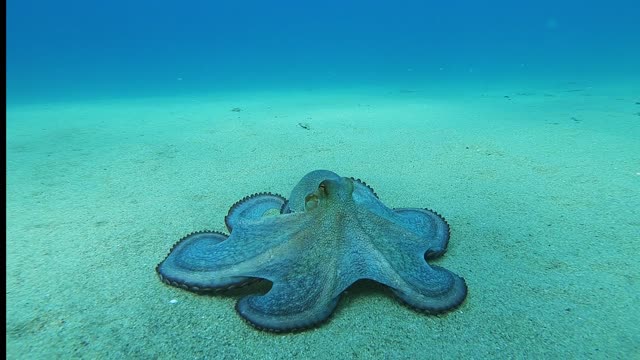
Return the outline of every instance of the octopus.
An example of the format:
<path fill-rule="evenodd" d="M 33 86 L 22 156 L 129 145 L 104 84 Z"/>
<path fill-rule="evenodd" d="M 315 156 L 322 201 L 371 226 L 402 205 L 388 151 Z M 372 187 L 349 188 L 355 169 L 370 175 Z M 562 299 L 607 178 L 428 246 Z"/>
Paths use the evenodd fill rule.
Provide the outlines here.
<path fill-rule="evenodd" d="M 155 269 L 164 283 L 198 293 L 204 293 L 240 287 L 259 280 L 271 282 L 269 290 L 263 294 L 246 294 L 238 300 L 235 307 L 239 315 L 257 329 L 275 332 L 290 332 L 312 328 L 326 321 L 334 311 L 343 292 L 358 280 L 367 279 L 385 285 L 401 302 L 418 311 L 431 314 L 442 313 L 460 306 L 467 294 L 467 286 L 463 278 L 441 267 L 428 264 L 427 260 L 438 258 L 446 252 L 451 230 L 444 218 L 434 211 L 420 208 L 389 208 L 382 203 L 372 188 L 358 178 L 342 177 L 328 170 L 316 170 L 305 175 L 294 187 L 288 199 L 273 193 L 258 193 L 244 198 L 233 205 L 224 219 L 229 235 L 214 231 L 200 231 L 189 234 L 176 243 L 167 256 Z"/>

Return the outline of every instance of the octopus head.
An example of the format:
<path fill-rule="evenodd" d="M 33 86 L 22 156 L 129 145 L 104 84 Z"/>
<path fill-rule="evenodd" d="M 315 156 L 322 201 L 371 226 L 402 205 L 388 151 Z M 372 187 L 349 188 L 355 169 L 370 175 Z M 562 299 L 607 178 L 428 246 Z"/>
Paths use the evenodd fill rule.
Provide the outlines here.
<path fill-rule="evenodd" d="M 343 177 L 338 179 L 326 179 L 319 184 L 317 190 L 307 195 L 305 199 L 305 210 L 309 211 L 321 206 L 336 202 L 341 203 L 351 201 L 354 188 L 354 179 Z"/>

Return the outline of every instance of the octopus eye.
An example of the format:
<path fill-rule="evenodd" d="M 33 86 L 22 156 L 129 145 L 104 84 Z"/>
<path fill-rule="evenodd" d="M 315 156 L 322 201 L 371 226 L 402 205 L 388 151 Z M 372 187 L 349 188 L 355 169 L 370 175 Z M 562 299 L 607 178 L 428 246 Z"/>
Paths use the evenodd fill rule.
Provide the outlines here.
<path fill-rule="evenodd" d="M 326 195 L 327 193 L 327 187 L 325 183 L 323 181 L 318 187 L 318 193 Z"/>
<path fill-rule="evenodd" d="M 319 200 L 317 196 L 314 194 L 309 194 L 305 199 L 305 208 L 306 210 L 310 210 L 315 209 L 318 205 Z"/>

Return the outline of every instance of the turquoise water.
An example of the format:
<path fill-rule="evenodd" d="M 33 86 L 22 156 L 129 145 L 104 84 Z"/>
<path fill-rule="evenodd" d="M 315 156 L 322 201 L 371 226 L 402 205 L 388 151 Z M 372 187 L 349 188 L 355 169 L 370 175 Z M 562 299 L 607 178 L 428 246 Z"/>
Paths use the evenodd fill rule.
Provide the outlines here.
<path fill-rule="evenodd" d="M 540 1 L 523 3 L 507 1 L 472 2 L 468 1 L 437 2 L 425 1 L 328 1 L 316 4 L 291 1 L 266 2 L 262 1 L 191 1 L 187 4 L 170 1 L 63 1 L 57 2 L 29 0 L 7 2 L 7 89 L 9 102 L 36 102 L 41 100 L 104 97 L 120 98 L 233 90 L 309 88 L 393 83 L 428 84 L 463 87 L 469 83 L 519 82 L 531 80 L 639 80 L 637 65 L 640 61 L 640 47 L 634 46 L 640 33 L 637 22 L 639 5 L 633 0 L 593 1 Z"/>
<path fill-rule="evenodd" d="M 640 88 L 639 3 L 633 1 L 439 2 L 327 1 L 323 2 L 211 1 L 10 1 L 7 5 L 7 232 L 6 347 L 10 359 L 640 359 L 640 262 Z M 328 321 L 305 331 L 281 334 L 258 331 L 243 321 L 234 308 L 241 297 L 267 291 L 268 281 L 218 294 L 200 295 L 161 283 L 155 269 L 176 242 L 193 231 L 208 230 L 228 233 L 224 219 L 233 203 L 259 191 L 288 196 L 302 176 L 318 168 L 366 181 L 388 208 L 431 208 L 446 218 L 452 232 L 446 255 L 427 262 L 463 276 L 470 290 L 461 305 L 441 315 L 422 314 L 402 305 L 387 288 L 371 281 L 359 282 L 342 293 L 336 309 Z M 332 259 L 317 266 L 341 275 L 351 269 L 349 260 L 340 270 L 331 268 Z M 309 255 L 305 240 L 292 236 L 300 246 L 288 256 Z M 311 241 L 323 241 L 323 227 L 310 232 Z M 301 274 L 302 281 L 318 280 Z"/>

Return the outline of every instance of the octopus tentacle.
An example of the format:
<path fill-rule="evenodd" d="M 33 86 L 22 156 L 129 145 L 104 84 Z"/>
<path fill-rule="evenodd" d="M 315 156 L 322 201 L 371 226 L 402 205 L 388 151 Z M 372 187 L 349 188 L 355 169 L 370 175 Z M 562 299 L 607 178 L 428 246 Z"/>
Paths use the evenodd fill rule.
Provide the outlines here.
<path fill-rule="evenodd" d="M 245 197 L 231 206 L 230 210 L 224 220 L 228 230 L 232 231 L 233 227 L 240 221 L 246 219 L 257 219 L 265 215 L 270 210 L 281 210 L 286 200 L 280 195 L 266 192 L 249 195 Z"/>
<path fill-rule="evenodd" d="M 275 283 L 269 292 L 264 295 L 251 295 L 240 299 L 236 305 L 237 313 L 253 326 L 261 330 L 276 332 L 287 332 L 303 330 L 320 324 L 328 319 L 335 309 L 340 297 L 331 297 L 325 292 L 327 288 L 321 285 L 321 277 L 309 273 L 309 277 L 295 281 L 279 282 Z"/>
<path fill-rule="evenodd" d="M 280 212 L 282 214 L 290 213 L 288 206 L 289 201 L 286 198 L 285 200 L 281 207 Z"/>
<path fill-rule="evenodd" d="M 351 179 L 360 184 L 364 187 L 368 189 L 371 193 L 372 195 L 379 199 L 379 197 L 372 187 L 366 183 L 362 180 L 358 178 L 350 177 Z"/>
<path fill-rule="evenodd" d="M 416 310 L 434 314 L 445 312 L 457 307 L 463 302 L 467 294 L 467 287 L 465 279 L 441 267 L 424 265 L 411 272 L 402 274 L 402 278 L 406 283 L 401 287 L 392 287 L 392 292 L 405 303 Z"/>
<path fill-rule="evenodd" d="M 191 233 L 185 236 L 174 245 L 165 259 L 156 267 L 156 271 L 163 282 L 173 286 L 196 292 L 218 291 L 243 286 L 255 280 L 249 277 L 230 277 L 221 279 L 213 275 L 216 271 L 209 259 L 208 255 L 215 252 L 215 247 L 227 239 L 227 234 L 206 230 Z"/>
<path fill-rule="evenodd" d="M 450 236 L 450 228 L 444 217 L 433 210 L 414 208 L 397 208 L 393 211 L 399 215 L 403 225 L 429 243 L 428 248 L 425 254 L 425 259 L 433 259 L 441 256 L 446 252 L 448 243 Z"/>

